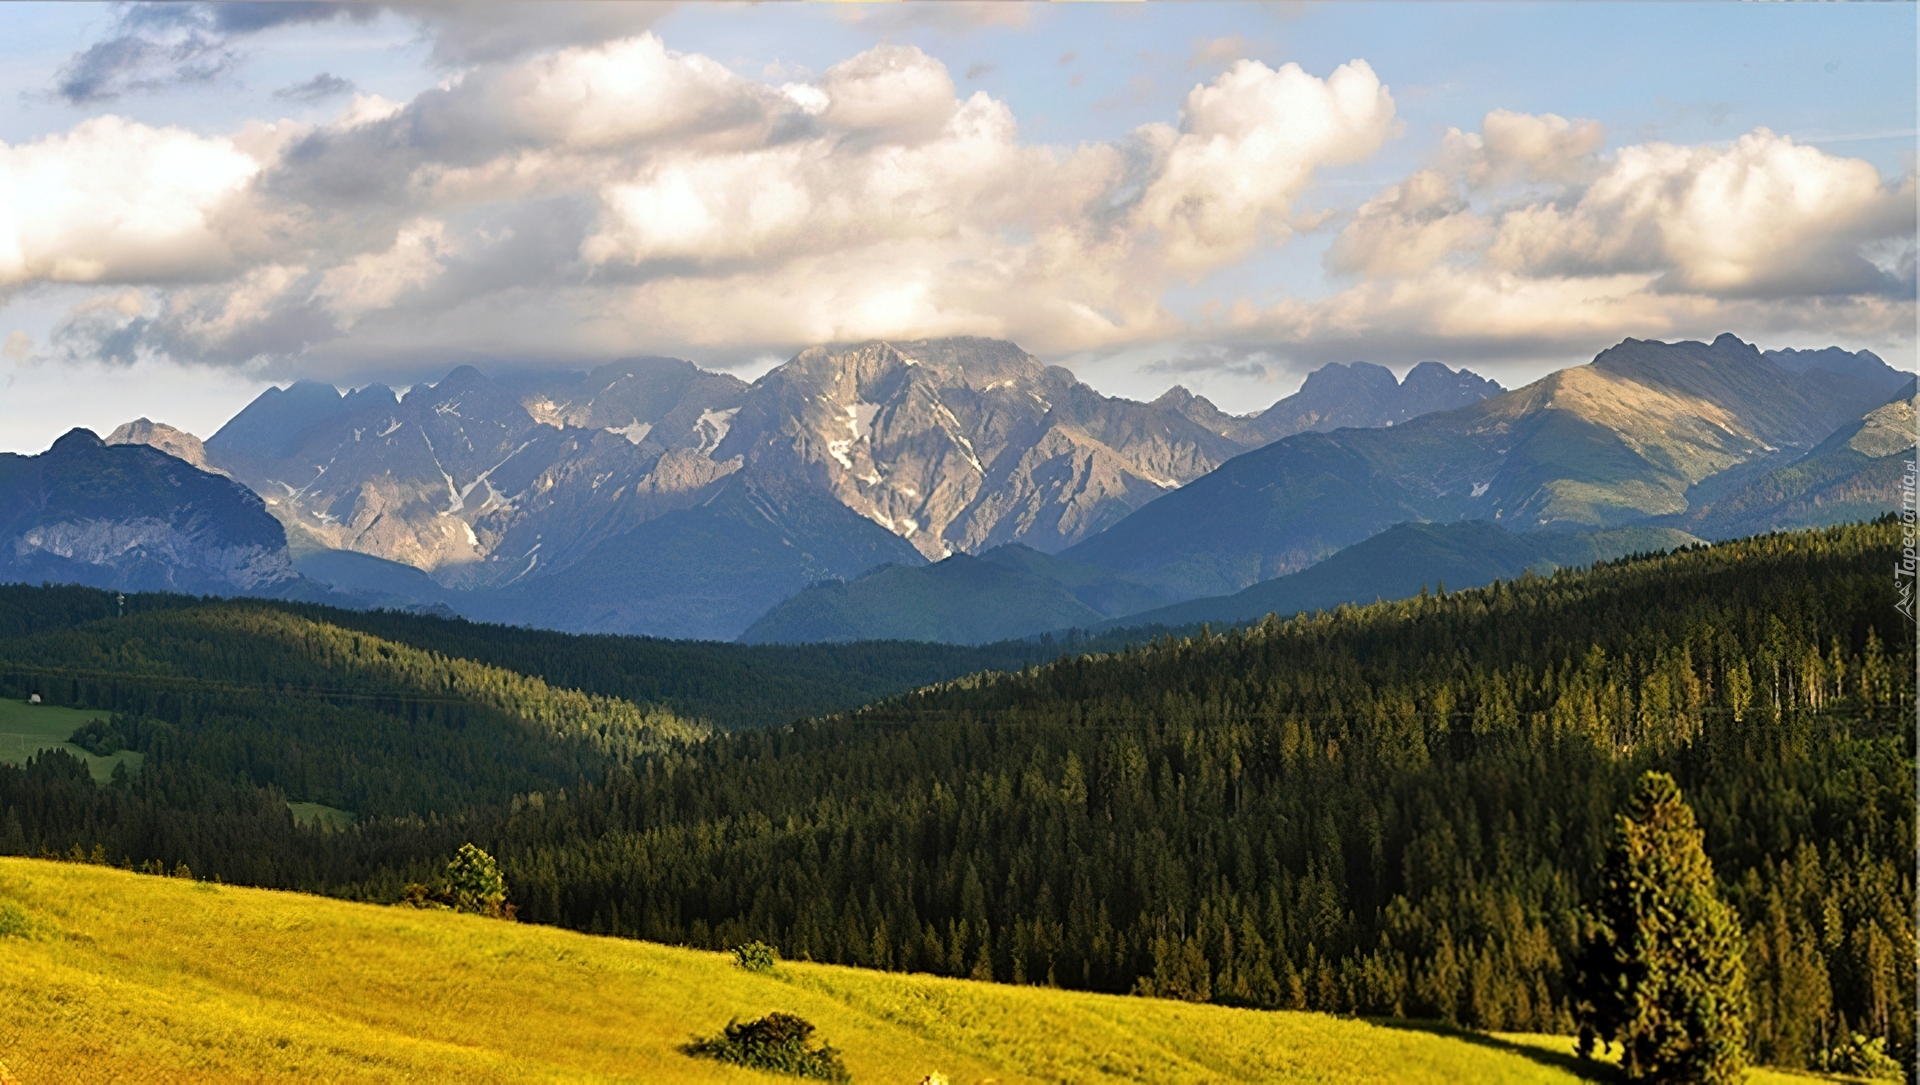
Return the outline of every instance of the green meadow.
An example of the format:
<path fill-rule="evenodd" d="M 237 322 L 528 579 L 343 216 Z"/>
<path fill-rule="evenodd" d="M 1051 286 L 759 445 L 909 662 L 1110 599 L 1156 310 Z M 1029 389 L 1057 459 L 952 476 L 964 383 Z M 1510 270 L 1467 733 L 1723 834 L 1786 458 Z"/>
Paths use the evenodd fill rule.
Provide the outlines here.
<path fill-rule="evenodd" d="M 287 805 L 295 821 L 304 825 L 322 825 L 335 829 L 345 829 L 355 823 L 355 817 L 351 812 L 316 803 L 290 801 Z"/>
<path fill-rule="evenodd" d="M 62 749 L 85 762 L 95 781 L 102 784 L 110 780 L 115 768 L 124 762 L 130 773 L 137 772 L 145 756 L 137 751 L 123 750 L 106 757 L 96 756 L 66 740 L 74 731 L 91 720 L 104 718 L 110 714 L 99 710 L 82 710 L 50 705 L 34 705 L 21 700 L 0 698 L 0 760 L 21 765 L 30 757 L 45 750 Z"/>
<path fill-rule="evenodd" d="M 0 993 L 0 1062 L 21 1084 L 68 1083 L 371 1081 L 741 1083 L 795 1081 L 697 1059 L 679 1050 L 693 1037 L 776 1009 L 805 1016 L 843 1055 L 856 1083 L 912 1085 L 936 1073 L 954 1085 L 1024 1082 L 1138 1082 L 1491 1083 L 1608 1081 L 1610 1069 L 1576 1062 L 1564 1037 L 1494 1036 L 1301 1012 L 1271 1012 L 786 962 L 769 975 L 745 972 L 724 955 L 442 912 L 425 912 L 41 860 L 0 858 L 0 955 L 9 976 Z M 1754 1085 L 1812 1080 L 1759 1071 Z"/>

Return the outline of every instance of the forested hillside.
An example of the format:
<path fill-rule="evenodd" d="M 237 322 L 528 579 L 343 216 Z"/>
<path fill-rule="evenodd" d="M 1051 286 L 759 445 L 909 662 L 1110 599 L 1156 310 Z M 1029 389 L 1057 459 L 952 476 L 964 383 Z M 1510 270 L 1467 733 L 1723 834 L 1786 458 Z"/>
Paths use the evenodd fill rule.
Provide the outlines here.
<path fill-rule="evenodd" d="M 792 731 L 737 735 L 697 751 L 691 769 L 620 776 L 565 803 L 524 804 L 499 834 L 528 915 L 576 926 L 714 946 L 761 936 L 795 955 L 869 965 L 1247 1004 L 1446 1018 L 1484 1028 L 1567 1030 L 1567 968 L 1614 810 L 1643 768 L 1673 771 L 1698 811 L 1718 873 L 1751 928 L 1757 1054 L 1769 1063 L 1802 1064 L 1846 1028 L 1886 1036 L 1910 1058 L 1913 939 L 1912 639 L 1891 601 L 1895 524 L 1764 538 L 1455 594 L 1363 608 L 948 685 Z"/>
<path fill-rule="evenodd" d="M 383 610 L 361 611 L 284 601 L 226 600 L 154 593 L 126 595 L 123 607 L 129 620 L 150 611 L 180 611 L 211 607 L 236 615 L 263 608 L 540 678 L 552 685 L 666 707 L 674 713 L 727 729 L 783 725 L 804 717 L 843 711 L 912 689 L 986 669 L 1016 669 L 1028 663 L 1052 660 L 1068 643 L 1049 640 L 970 647 L 904 642 L 874 642 L 845 645 L 750 646 L 613 635 L 577 635 Z M 0 585 L 0 664 L 17 658 L 4 645 L 6 639 L 48 630 L 75 629 L 69 643 L 94 671 L 124 673 L 121 663 L 103 658 L 104 646 L 122 638 L 109 621 L 118 609 L 113 593 L 68 586 Z M 279 673 L 255 672 L 253 678 L 281 681 Z M 1129 637 L 1105 637 L 1099 644 L 1123 643 Z M 172 620 L 203 624 L 206 619 L 181 617 Z"/>
<path fill-rule="evenodd" d="M 0 850 L 91 849 L 246 880 L 390 900 L 469 839 L 501 856 L 522 919 L 710 948 L 765 938 L 790 957 L 1235 1004 L 1443 1018 L 1483 1029 L 1568 1030 L 1569 969 L 1614 813 L 1641 770 L 1673 772 L 1698 814 L 1719 879 L 1747 926 L 1758 1058 L 1803 1066 L 1854 1030 L 1886 1038 L 1899 1058 L 1911 1059 L 1913 978 L 1913 641 L 1891 592 L 1900 526 L 1888 522 L 1753 539 L 1208 635 L 954 681 L 834 718 L 656 746 L 609 762 L 600 776 L 429 819 L 374 818 L 343 834 L 296 829 L 244 786 L 155 744 L 140 778 L 98 790 L 66 756 L 0 772 Z"/>

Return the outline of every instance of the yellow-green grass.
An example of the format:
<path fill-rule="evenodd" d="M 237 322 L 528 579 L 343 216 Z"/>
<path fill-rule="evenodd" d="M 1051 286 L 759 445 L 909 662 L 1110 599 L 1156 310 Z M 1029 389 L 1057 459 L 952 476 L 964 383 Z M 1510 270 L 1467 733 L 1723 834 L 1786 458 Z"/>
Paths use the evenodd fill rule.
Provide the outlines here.
<path fill-rule="evenodd" d="M 355 817 L 351 812 L 316 803 L 291 801 L 287 804 L 295 821 L 302 824 L 318 824 L 337 829 L 349 828 L 355 821 Z"/>
<path fill-rule="evenodd" d="M 82 760 L 97 783 L 108 782 L 116 766 L 125 763 L 130 773 L 138 772 L 144 756 L 137 751 L 123 750 L 105 757 L 98 757 L 66 741 L 74 731 L 89 721 L 107 717 L 109 713 L 99 710 L 82 710 L 50 705 L 35 705 L 19 700 L 0 698 L 0 760 L 21 765 L 31 756 L 45 750 L 62 749 Z"/>
<path fill-rule="evenodd" d="M 1812 1085 L 1816 1082 L 1863 1082 L 1867 1080 L 1844 1075 L 1836 1075 L 1762 1067 L 1749 1069 L 1745 1085 Z M 1570 1057 L 1576 1048 L 1574 1038 L 1553 1035 L 1495 1033 L 1486 1035 L 1493 1042 L 1513 1045 L 1540 1052 Z M 1608 1054 L 1596 1050 L 1595 1056 L 1611 1064 L 1617 1064 L 1620 1050 L 1616 1047 Z"/>
<path fill-rule="evenodd" d="M 23 1085 L 72 1082 L 372 1081 L 741 1083 L 791 1081 L 689 1057 L 678 1049 L 693 1036 L 775 1010 L 800 1014 L 842 1052 L 857 1084 L 914 1083 L 937 1071 L 955 1085 L 1025 1082 L 1551 1083 L 1606 1079 L 1607 1071 L 1577 1064 L 1564 1037 L 1477 1036 L 1426 1027 L 991 984 L 788 962 L 771 975 L 745 973 L 729 956 L 446 913 L 383 907 L 40 860 L 0 858 L 0 1060 Z"/>

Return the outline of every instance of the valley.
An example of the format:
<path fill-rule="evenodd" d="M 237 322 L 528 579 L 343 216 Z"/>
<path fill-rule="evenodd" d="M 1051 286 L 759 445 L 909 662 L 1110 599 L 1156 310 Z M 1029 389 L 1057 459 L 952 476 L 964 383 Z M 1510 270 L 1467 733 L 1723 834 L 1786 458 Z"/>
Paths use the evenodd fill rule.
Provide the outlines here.
<path fill-rule="evenodd" d="M 1920 1085 L 1920 577 L 1915 4 L 760 3 L 81 0 L 0 9 L 0 764 L 0 1084 L 397 1082 L 1279 1085 Z"/>
<path fill-rule="evenodd" d="M 1616 806 L 1640 773 L 1669 772 L 1697 811 L 1706 856 L 1742 930 L 1754 1059 L 1786 1067 L 1880 1065 L 1838 1042 L 1862 1027 L 1900 1058 L 1913 1050 L 1912 1023 L 1885 1010 L 1912 996 L 1909 855 L 1913 630 L 1883 605 L 1902 526 L 1891 514 L 1912 457 L 1913 381 L 1865 353 L 1772 352 L 1723 336 L 1709 344 L 1631 341 L 1513 392 L 1445 367 L 1325 366 L 1267 412 L 1233 417 L 1178 389 L 1149 404 L 1106 398 L 1004 342 L 949 340 L 811 348 L 750 385 L 670 359 L 640 359 L 584 375 L 486 375 L 468 366 L 405 393 L 301 384 L 268 392 L 205 442 L 149 419 L 0 461 L 13 501 L 10 583 L 0 585 L 0 718 L 23 720 L 0 759 L 0 855 L 67 857 L 58 874 L 231 898 L 235 921 L 338 931 L 337 1012 L 208 1033 L 230 1000 L 294 998 L 233 974 L 174 1002 L 152 993 L 174 957 L 136 969 L 57 949 L 95 937 L 28 892 L 42 868 L 0 869 L 0 904 L 40 963 L 16 1013 L 43 1013 L 70 988 L 119 991 L 216 1078 L 263 1057 L 289 1075 L 407 1076 L 419 1058 L 456 1059 L 474 1076 L 731 1081 L 675 1045 L 776 990 L 820 1016 L 865 1079 L 891 1079 L 906 1051 L 936 1054 L 950 1080 L 1438 1080 L 1606 1080 L 1611 1069 L 1564 1054 L 1584 1007 L 1582 935 Z M 360 958 L 425 953 L 543 991 L 555 1015 L 604 982 L 704 986 L 708 1000 L 634 1012 L 632 1043 L 576 1029 L 574 1049 L 535 1052 L 517 1026 L 457 1010 L 385 1015 Z M 495 857 L 529 949 L 481 949 L 461 917 L 355 910 L 417 897 L 451 856 L 469 845 Z M 718 953 L 756 941 L 795 961 L 772 978 L 742 975 Z M 89 1044 L 100 1057 L 164 1079 L 183 1055 Z M 195 883 L 98 870 L 111 864 L 191 872 Z M 14 1046 L 0 1060 L 50 1073 L 42 1048 Z M 164 938 L 212 947 L 181 918 Z"/>
<path fill-rule="evenodd" d="M 1779 534 L 1503 577 L 1489 585 L 1211 631 L 1121 630 L 1084 643 L 729 645 L 586 637 L 285 601 L 134 595 L 55 587 L 0 589 L 0 694 L 105 712 L 116 739 L 145 758 L 137 775 L 104 783 L 58 750 L 0 770 L 0 852 L 189 867 L 197 878 L 386 904 L 471 842 L 497 857 L 522 923 L 717 952 L 760 939 L 789 959 L 857 967 L 845 989 L 880 983 L 897 1006 L 917 984 L 992 980 L 986 999 L 1136 996 L 1097 1014 L 1153 1038 L 1161 1005 L 1206 1004 L 1310 1050 L 1318 1034 L 1359 1074 L 1384 1051 L 1416 1081 L 1425 1055 L 1394 1045 L 1447 1039 L 1449 1032 L 1323 1033 L 1342 1017 L 1442 1022 L 1475 1035 L 1571 1032 L 1580 916 L 1621 791 L 1644 769 L 1672 772 L 1700 817 L 1707 855 L 1745 933 L 1756 1059 L 1804 1068 L 1842 1021 L 1868 1024 L 1892 1052 L 1912 1049 L 1906 1019 L 1875 1010 L 1911 998 L 1908 854 L 1912 637 L 1884 600 L 1900 524 L 1878 523 Z M 1258 1075 L 1263 1041 L 1244 1035 L 1227 1061 L 1184 1070 L 1193 1048 L 1167 1048 L 1167 1074 Z M 1054 1054 L 1017 1075 L 1078 1077 L 1079 1045 L 1099 1027 L 1071 1019 Z M 992 1076 L 1008 1048 L 954 1035 L 955 1072 Z M 736 681 L 763 668 L 787 683 L 787 700 L 741 701 Z M 849 664 L 886 676 L 912 661 L 947 669 L 888 692 Z M 1526 1081 L 1543 1072 L 1532 1055 L 1474 1040 L 1473 1059 L 1504 1051 Z M 14 997 L 48 998 L 79 975 L 51 972 Z M 812 1001 L 839 1043 L 866 1026 Z M 636 1043 L 677 1042 L 656 1020 Z M 179 892 L 241 892 L 148 878 Z M 190 1013 L 163 1027 L 196 1036 Z"/>

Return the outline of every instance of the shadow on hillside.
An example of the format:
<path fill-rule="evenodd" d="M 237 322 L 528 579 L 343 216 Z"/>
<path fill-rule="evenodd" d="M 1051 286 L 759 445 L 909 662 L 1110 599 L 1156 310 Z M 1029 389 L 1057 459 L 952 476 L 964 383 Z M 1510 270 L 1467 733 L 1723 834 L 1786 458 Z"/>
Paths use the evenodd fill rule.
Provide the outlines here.
<path fill-rule="evenodd" d="M 1439 1021 L 1413 1021 L 1402 1019 L 1375 1019 L 1371 1022 L 1379 1027 L 1423 1032 L 1456 1040 L 1527 1059 L 1538 1064 L 1566 1072 L 1584 1081 L 1613 1084 L 1624 1080 L 1616 1067 L 1598 1061 L 1582 1060 L 1571 1051 L 1572 1037 L 1568 1037 L 1568 1050 L 1562 1052 L 1515 1042 L 1496 1036 L 1464 1029 Z"/>

